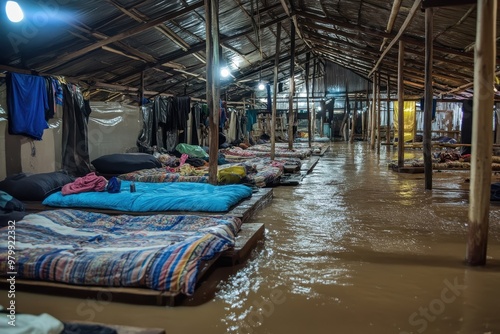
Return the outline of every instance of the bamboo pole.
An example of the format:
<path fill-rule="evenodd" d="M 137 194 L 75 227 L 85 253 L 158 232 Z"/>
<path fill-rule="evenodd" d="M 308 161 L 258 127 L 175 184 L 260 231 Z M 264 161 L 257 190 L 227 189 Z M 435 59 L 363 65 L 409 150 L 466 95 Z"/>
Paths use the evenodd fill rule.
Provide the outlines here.
<path fill-rule="evenodd" d="M 275 136 L 277 106 L 277 95 L 278 77 L 279 61 L 280 47 L 281 39 L 280 41 L 281 31 L 281 22 L 278 22 L 277 25 L 276 42 L 275 65 L 274 69 L 273 88 L 273 98 L 272 111 L 271 134 L 271 149 L 270 156 L 271 160 L 275 160 L 275 143 L 276 141 Z"/>
<path fill-rule="evenodd" d="M 366 104 L 367 108 L 366 112 L 363 112 L 362 117 L 362 132 L 363 140 L 367 140 L 367 132 L 369 117 L 370 109 L 369 90 L 369 82 L 367 79 L 366 96 Z"/>
<path fill-rule="evenodd" d="M 381 75 L 380 71 L 378 71 L 377 78 L 377 152 L 380 153 L 381 139 Z"/>
<path fill-rule="evenodd" d="M 371 130 L 370 128 L 371 136 L 370 141 L 371 149 L 375 149 L 375 143 L 376 137 L 375 139 L 376 132 L 375 134 L 376 120 L 376 91 L 377 73 L 379 72 L 375 72 L 373 76 L 372 98 L 372 107 L 370 120 L 371 126 Z"/>
<path fill-rule="evenodd" d="M 141 72 L 140 83 L 140 89 L 139 100 L 140 98 L 139 105 L 142 106 L 143 104 L 143 103 L 145 96 L 145 76 L 144 71 Z"/>
<path fill-rule="evenodd" d="M 354 103 L 353 117 L 351 127 L 350 139 L 350 143 L 353 143 L 354 141 L 355 132 L 357 116 L 358 104 L 358 98 L 356 95 Z"/>
<path fill-rule="evenodd" d="M 311 142 L 312 132 L 311 130 L 312 126 L 311 122 L 312 122 L 310 107 L 309 100 L 310 102 L 309 95 L 309 73 L 310 53 L 309 51 L 306 55 L 306 62 L 305 71 L 306 79 L 305 77 L 306 93 L 306 104 L 308 120 L 308 147 L 311 148 Z"/>
<path fill-rule="evenodd" d="M 390 76 L 388 73 L 387 78 L 387 101 L 386 120 L 386 139 L 387 149 L 390 149 L 390 131 L 391 129 L 390 116 Z"/>
<path fill-rule="evenodd" d="M 423 0 L 415 0 L 415 1 L 400 29 L 398 33 L 383 52 L 382 53 L 380 57 L 371 71 L 370 70 L 369 76 L 378 69 L 378 67 L 381 63 L 385 56 L 395 44 L 399 41 L 401 37 L 404 33 L 406 29 L 410 24 L 415 16 L 415 14 L 419 11 L 421 2 Z"/>
<path fill-rule="evenodd" d="M 207 104 L 209 112 L 209 134 L 210 138 L 209 145 L 209 183 L 214 185 L 218 184 L 217 175 L 218 162 L 219 128 L 220 96 L 219 56 L 219 23 L 218 18 L 219 0 L 205 0 L 206 34 L 206 53 L 207 61 L 206 65 L 207 79 Z"/>
<path fill-rule="evenodd" d="M 289 111 L 288 134 L 288 148 L 293 150 L 293 143 L 294 139 L 293 130 L 294 120 L 293 103 L 293 99 L 295 87 L 294 73 L 295 57 L 295 27 L 292 23 L 290 29 L 291 30 L 290 35 L 291 44 L 290 47 L 290 79 L 289 77 L 290 82 L 289 103 Z"/>
<path fill-rule="evenodd" d="M 344 107 L 344 120 L 343 129 L 345 129 L 344 136 L 344 141 L 349 141 L 350 133 L 350 103 L 349 99 L 348 92 L 346 91 Z"/>
<path fill-rule="evenodd" d="M 496 38 L 497 0 L 478 0 L 476 38 L 474 79 L 473 116 L 471 174 L 469 206 L 469 228 L 466 260 L 469 265 L 484 265 L 486 262 L 489 216 L 491 180 L 492 145 L 492 120 L 493 102 L 494 96 L 493 85 L 495 81 Z"/>
<path fill-rule="evenodd" d="M 432 122 L 433 92 L 432 81 L 433 55 L 433 8 L 427 8 L 425 11 L 425 39 L 426 43 L 425 52 L 425 94 L 424 117 L 423 140 L 424 174 L 425 172 L 425 190 L 432 190 L 432 144 L 431 140 Z"/>
<path fill-rule="evenodd" d="M 404 167 L 404 90 L 403 73 L 404 51 L 405 46 L 403 41 L 399 41 L 398 66 L 398 167 Z"/>

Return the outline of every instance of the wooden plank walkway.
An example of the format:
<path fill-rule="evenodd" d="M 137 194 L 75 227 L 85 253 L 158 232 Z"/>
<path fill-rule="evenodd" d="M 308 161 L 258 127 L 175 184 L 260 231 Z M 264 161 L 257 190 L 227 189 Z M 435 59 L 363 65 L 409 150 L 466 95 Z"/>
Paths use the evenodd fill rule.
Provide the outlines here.
<path fill-rule="evenodd" d="M 238 234 L 234 248 L 232 248 L 222 253 L 222 254 L 218 262 L 222 265 L 228 265 L 232 266 L 244 262 L 249 256 L 252 250 L 256 248 L 257 244 L 264 239 L 265 235 L 265 225 L 261 223 L 247 223 L 242 225 L 241 231 Z"/>

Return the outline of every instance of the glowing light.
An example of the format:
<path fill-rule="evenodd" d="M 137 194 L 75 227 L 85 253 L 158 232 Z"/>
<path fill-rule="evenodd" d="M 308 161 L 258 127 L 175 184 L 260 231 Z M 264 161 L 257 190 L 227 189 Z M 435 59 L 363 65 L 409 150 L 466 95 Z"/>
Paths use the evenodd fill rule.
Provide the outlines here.
<path fill-rule="evenodd" d="M 259 90 L 264 90 L 265 88 L 265 87 L 264 83 L 260 82 L 258 86 Z"/>
<path fill-rule="evenodd" d="M 22 21 L 24 17 L 24 13 L 19 5 L 16 1 L 8 1 L 6 2 L 6 6 L 5 8 L 8 19 L 12 22 L 16 23 Z"/>
<path fill-rule="evenodd" d="M 319 111 L 321 111 L 321 106 L 318 106 L 317 109 Z"/>
<path fill-rule="evenodd" d="M 228 68 L 227 67 L 223 67 L 221 70 L 221 76 L 225 78 L 229 76 L 230 74 L 230 72 Z"/>

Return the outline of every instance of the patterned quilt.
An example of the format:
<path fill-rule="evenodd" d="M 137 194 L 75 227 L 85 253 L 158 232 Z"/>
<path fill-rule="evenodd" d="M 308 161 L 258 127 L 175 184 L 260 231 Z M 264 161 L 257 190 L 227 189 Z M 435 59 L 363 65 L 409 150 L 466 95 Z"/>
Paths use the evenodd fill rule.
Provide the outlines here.
<path fill-rule="evenodd" d="M 75 210 L 54 210 L 26 216 L 15 224 L 16 235 L 15 268 L 18 278 L 82 285 L 120 287 L 143 287 L 175 293 L 193 294 L 201 261 L 211 259 L 217 254 L 234 245 L 235 236 L 241 225 L 241 221 L 237 218 L 224 217 L 176 216 L 157 215 L 147 216 L 130 216 L 126 215 L 112 216 Z M 1 243 L 0 248 L 0 272 L 4 274 L 14 271 L 8 266 L 8 252 L 7 243 Z M 1 229 L 3 235 L 7 236 L 8 226 Z"/>
<path fill-rule="evenodd" d="M 263 157 L 261 158 L 255 158 L 239 162 L 219 166 L 219 168 L 225 168 L 229 166 L 247 166 L 247 178 L 244 182 L 259 187 L 263 187 L 276 184 L 283 172 L 283 165 L 286 160 L 278 160 L 272 161 L 268 158 Z M 170 173 L 162 168 L 151 168 L 120 175 L 119 178 L 123 180 L 142 182 L 162 183 L 163 182 L 185 182 L 208 183 L 208 176 L 183 176 L 177 173 Z"/>
<path fill-rule="evenodd" d="M 163 168 L 153 168 L 149 169 L 145 169 L 120 175 L 119 176 L 120 179 L 124 180 L 140 182 L 153 182 L 157 183 L 162 182 L 183 182 L 208 183 L 208 176 L 192 175 L 182 175 L 179 173 L 172 173 L 168 172 Z"/>

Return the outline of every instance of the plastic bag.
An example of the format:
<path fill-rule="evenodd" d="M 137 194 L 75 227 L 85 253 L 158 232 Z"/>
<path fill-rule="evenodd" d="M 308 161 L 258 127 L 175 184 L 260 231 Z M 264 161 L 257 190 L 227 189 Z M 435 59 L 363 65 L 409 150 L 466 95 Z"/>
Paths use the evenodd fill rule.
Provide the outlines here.
<path fill-rule="evenodd" d="M 176 150 L 182 153 L 186 154 L 190 157 L 201 158 L 207 158 L 210 156 L 199 146 L 195 145 L 191 145 L 183 143 L 181 143 L 176 146 Z"/>
<path fill-rule="evenodd" d="M 240 183 L 242 179 L 246 176 L 246 170 L 244 166 L 233 166 L 225 168 L 219 170 L 218 173 L 218 183 L 221 184 L 235 184 Z"/>

